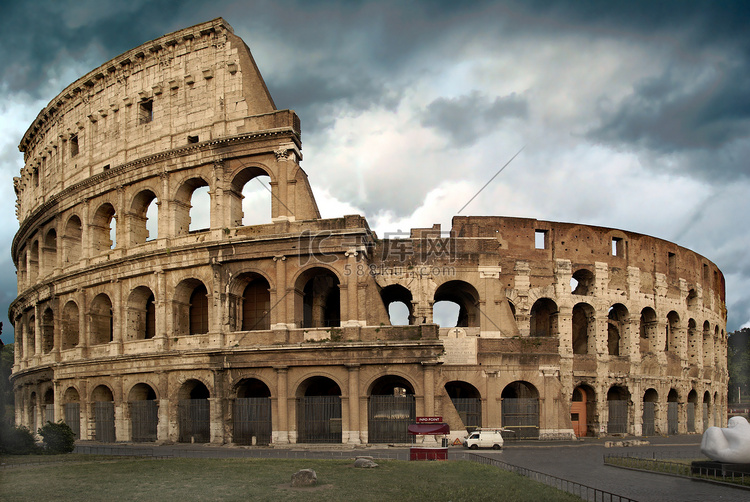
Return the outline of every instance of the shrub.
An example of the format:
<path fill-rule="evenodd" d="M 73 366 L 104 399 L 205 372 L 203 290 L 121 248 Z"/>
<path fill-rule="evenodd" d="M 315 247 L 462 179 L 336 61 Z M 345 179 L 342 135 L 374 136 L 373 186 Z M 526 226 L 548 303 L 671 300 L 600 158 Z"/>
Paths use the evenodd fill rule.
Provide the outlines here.
<path fill-rule="evenodd" d="M 21 455 L 38 453 L 38 448 L 35 442 L 34 436 L 28 428 L 22 426 L 18 427 L 12 427 L 3 423 L 0 427 L 0 452 L 6 454 Z"/>
<path fill-rule="evenodd" d="M 73 451 L 75 446 L 75 435 L 69 426 L 61 420 L 57 423 L 47 422 L 38 432 L 43 438 L 44 445 L 46 453 L 57 454 L 69 453 Z"/>

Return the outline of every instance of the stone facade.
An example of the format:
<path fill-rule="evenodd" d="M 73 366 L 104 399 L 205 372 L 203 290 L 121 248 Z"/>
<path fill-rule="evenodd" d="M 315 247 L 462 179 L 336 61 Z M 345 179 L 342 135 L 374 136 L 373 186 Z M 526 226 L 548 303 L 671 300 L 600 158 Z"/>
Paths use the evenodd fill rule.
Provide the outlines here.
<path fill-rule="evenodd" d="M 442 416 L 458 437 L 469 427 L 509 427 L 509 437 L 566 437 L 607 433 L 642 435 L 697 432 L 726 420 L 726 315 L 723 275 L 709 259 L 664 240 L 609 228 L 502 217 L 455 217 L 448 233 L 437 226 L 379 240 L 362 216 L 321 219 L 301 161 L 300 121 L 292 110 L 277 110 L 249 51 L 224 20 L 216 19 L 154 40 L 113 59 L 71 84 L 42 110 L 19 144 L 26 164 L 15 181 L 19 227 L 11 249 L 18 272 L 18 296 L 10 308 L 17 346 L 12 378 L 16 395 L 16 424 L 38 428 L 45 420 L 66 420 L 82 438 L 104 441 L 189 441 L 249 444 L 312 442 L 406 442 L 405 426 L 417 416 Z M 243 226 L 243 189 L 259 176 L 270 181 L 270 223 Z M 193 194 L 208 186 L 210 221 L 208 229 L 191 230 Z M 433 324 L 433 306 L 439 302 L 450 302 L 459 310 L 454 328 Z M 409 313 L 402 326 L 393 324 L 388 309 L 396 303 Z"/>

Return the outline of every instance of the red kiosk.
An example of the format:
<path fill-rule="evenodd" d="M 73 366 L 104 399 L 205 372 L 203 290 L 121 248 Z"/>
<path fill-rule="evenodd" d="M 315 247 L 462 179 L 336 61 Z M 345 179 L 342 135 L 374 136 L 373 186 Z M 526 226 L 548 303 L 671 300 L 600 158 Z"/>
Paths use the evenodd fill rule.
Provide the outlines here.
<path fill-rule="evenodd" d="M 450 428 L 448 424 L 442 422 L 442 417 L 416 417 L 416 424 L 408 425 L 408 432 L 413 435 L 418 436 L 423 436 L 430 435 L 434 436 L 441 435 L 446 435 L 450 433 Z M 410 448 L 410 460 L 447 460 L 447 446 L 441 446 L 415 446 Z"/>

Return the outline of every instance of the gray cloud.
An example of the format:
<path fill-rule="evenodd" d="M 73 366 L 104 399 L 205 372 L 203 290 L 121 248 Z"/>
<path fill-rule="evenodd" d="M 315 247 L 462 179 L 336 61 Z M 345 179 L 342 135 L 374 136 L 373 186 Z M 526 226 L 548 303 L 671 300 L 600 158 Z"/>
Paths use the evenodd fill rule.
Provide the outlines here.
<path fill-rule="evenodd" d="M 469 94 L 460 96 L 456 98 L 438 98 L 429 104 L 423 114 L 421 121 L 422 125 L 435 128 L 448 136 L 454 146 L 472 146 L 480 137 L 489 133 L 507 118 L 525 118 L 528 114 L 528 102 L 514 93 L 507 96 L 497 97 L 492 100 L 477 91 L 473 91 Z"/>

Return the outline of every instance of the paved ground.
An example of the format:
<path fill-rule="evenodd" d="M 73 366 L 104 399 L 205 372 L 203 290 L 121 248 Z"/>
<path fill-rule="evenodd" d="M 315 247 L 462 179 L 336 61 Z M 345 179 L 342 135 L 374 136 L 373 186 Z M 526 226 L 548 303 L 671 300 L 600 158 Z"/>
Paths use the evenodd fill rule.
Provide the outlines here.
<path fill-rule="evenodd" d="M 503 451 L 479 450 L 480 455 L 496 458 L 507 463 L 565 479 L 642 502 L 661 502 L 750 501 L 750 490 L 736 488 L 653 473 L 640 472 L 604 465 L 603 456 L 609 454 L 630 454 L 660 458 L 700 458 L 700 435 L 660 438 L 647 438 L 649 445 L 624 448 L 605 448 L 603 439 L 592 439 L 583 441 L 549 442 L 530 441 L 507 443 Z M 89 453 L 219 458 L 251 457 L 256 458 L 352 458 L 357 455 L 370 455 L 376 458 L 409 459 L 409 449 L 402 447 L 351 447 L 344 445 L 291 445 L 284 448 L 215 446 L 185 444 L 167 445 L 104 444 L 89 442 L 79 442 L 76 452 Z M 464 458 L 474 453 L 457 447 L 449 449 L 449 459 Z"/>

